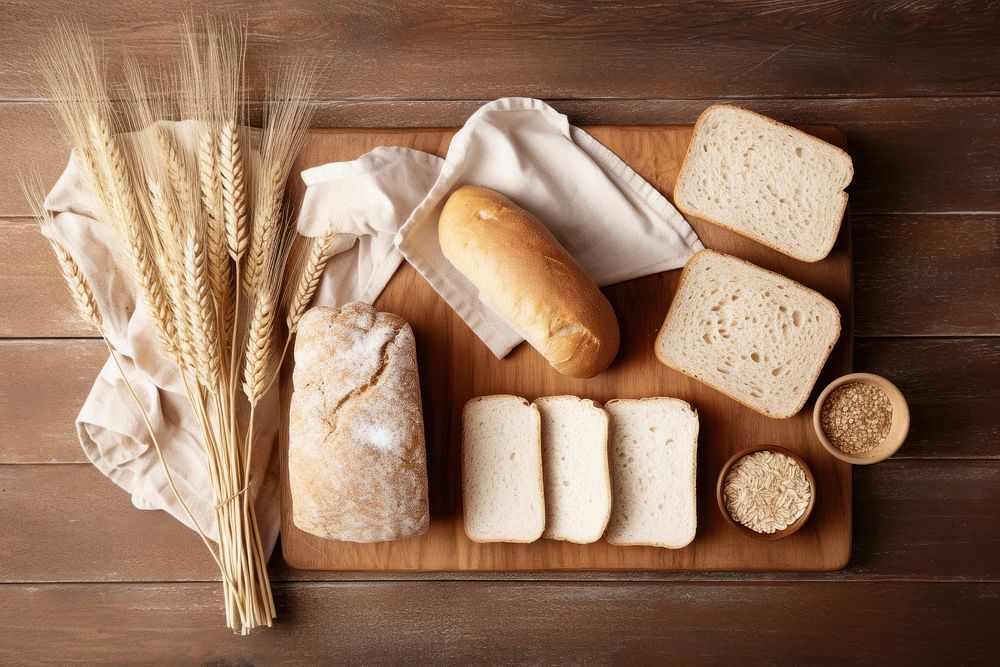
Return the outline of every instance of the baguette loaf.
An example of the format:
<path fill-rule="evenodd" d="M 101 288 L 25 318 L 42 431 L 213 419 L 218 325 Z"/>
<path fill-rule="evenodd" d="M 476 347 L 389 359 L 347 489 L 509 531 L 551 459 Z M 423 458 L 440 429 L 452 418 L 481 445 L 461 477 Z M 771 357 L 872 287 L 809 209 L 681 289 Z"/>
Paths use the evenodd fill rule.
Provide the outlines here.
<path fill-rule="evenodd" d="M 624 546 L 641 545 L 680 549 L 694 540 L 697 526 L 696 479 L 696 455 L 699 426 L 697 413 L 685 402 L 679 399 L 658 397 L 654 398 L 612 400 L 604 406 L 610 416 L 610 437 L 609 444 L 613 485 L 613 508 L 606 535 L 608 543 Z"/>
<path fill-rule="evenodd" d="M 543 537 L 583 544 L 595 542 L 603 535 L 611 510 L 611 490 L 608 460 L 608 414 L 595 401 L 569 396 L 541 397 L 534 402 L 541 416 L 541 433 L 546 521 Z"/>
<path fill-rule="evenodd" d="M 828 356 L 840 334 L 840 316 L 836 306 L 822 295 L 780 275 L 734 257 L 704 249 L 689 260 L 682 273 L 678 289 L 655 344 L 656 355 L 663 363 L 705 383 L 769 417 L 786 418 L 796 414 L 805 403 Z"/>
<path fill-rule="evenodd" d="M 448 199 L 439 219 L 439 240 L 444 256 L 479 289 L 481 298 L 509 321 L 513 327 L 561 373 L 578 378 L 592 377 L 606 369 L 616 356 L 619 344 L 619 329 L 613 308 L 590 277 L 536 218 L 503 195 L 480 187 L 462 186 Z"/>
<path fill-rule="evenodd" d="M 844 190 L 853 178 L 853 163 L 846 152 L 819 139 L 761 115 L 734 106 L 712 105 L 698 119 L 675 189 L 675 204 L 685 213 L 725 227 L 805 262 L 819 261 L 828 255 L 837 237 L 848 199 Z"/>
<path fill-rule="evenodd" d="M 546 520 L 543 485 L 539 411 L 523 398 L 509 395 L 474 397 L 463 409 L 462 428 L 462 475 L 463 511 L 465 531 L 470 540 L 478 542 L 533 542 L 542 535 Z"/>
<path fill-rule="evenodd" d="M 289 420 L 288 472 L 293 506 L 292 517 L 297 528 L 321 537 L 354 542 L 375 542 L 413 537 L 426 531 L 429 522 L 427 473 L 422 413 L 414 336 L 409 325 L 396 315 L 376 312 L 371 306 L 355 302 L 340 309 L 314 307 L 301 318 L 295 345 L 295 364 Z"/>

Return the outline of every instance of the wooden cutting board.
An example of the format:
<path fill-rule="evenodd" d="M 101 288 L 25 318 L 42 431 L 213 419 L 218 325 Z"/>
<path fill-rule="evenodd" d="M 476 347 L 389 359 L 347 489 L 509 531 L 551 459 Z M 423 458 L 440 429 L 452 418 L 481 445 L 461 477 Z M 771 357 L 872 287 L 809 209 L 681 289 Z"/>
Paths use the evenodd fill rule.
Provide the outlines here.
<path fill-rule="evenodd" d="M 850 225 L 846 217 L 837 244 L 827 259 L 814 264 L 801 263 L 716 226 L 696 220 L 691 222 L 707 247 L 730 253 L 795 279 L 833 299 L 841 311 L 843 332 L 803 412 L 789 420 L 771 420 L 656 361 L 652 345 L 675 292 L 679 269 L 611 286 L 604 290 L 619 317 L 622 339 L 620 354 L 609 370 L 595 378 L 580 381 L 557 374 L 539 354 L 525 343 L 499 361 L 416 271 L 404 262 L 376 303 L 377 308 L 398 314 L 410 322 L 416 335 L 426 433 L 431 521 L 427 534 L 409 540 L 367 545 L 321 539 L 298 530 L 291 521 L 291 501 L 286 471 L 287 423 L 282 427 L 282 550 L 286 563 L 300 569 L 356 571 L 529 570 L 830 570 L 845 567 L 851 551 L 851 468 L 828 454 L 816 439 L 811 426 L 812 401 L 827 382 L 851 370 L 853 320 Z M 464 403 L 472 397 L 498 393 L 518 394 L 530 400 L 545 395 L 571 394 L 604 402 L 614 398 L 667 396 L 683 398 L 697 409 L 700 420 L 697 481 L 698 526 L 696 539 L 684 549 L 612 546 L 603 541 L 585 546 L 543 539 L 531 544 L 475 544 L 465 537 L 462 519 L 460 459 L 461 415 Z M 799 453 L 812 469 L 818 486 L 812 518 L 797 534 L 771 543 L 745 537 L 724 522 L 715 499 L 715 485 L 723 463 L 736 451 L 757 444 L 777 444 Z M 630 126 L 585 128 L 669 198 L 691 135 L 691 126 Z M 380 145 L 407 146 L 444 156 L 454 130 L 344 130 L 313 131 L 299 161 L 299 168 L 352 159 Z M 847 147 L 843 132 L 826 126 L 802 128 L 836 145 Z M 292 383 L 285 381 L 282 398 L 286 414 Z"/>

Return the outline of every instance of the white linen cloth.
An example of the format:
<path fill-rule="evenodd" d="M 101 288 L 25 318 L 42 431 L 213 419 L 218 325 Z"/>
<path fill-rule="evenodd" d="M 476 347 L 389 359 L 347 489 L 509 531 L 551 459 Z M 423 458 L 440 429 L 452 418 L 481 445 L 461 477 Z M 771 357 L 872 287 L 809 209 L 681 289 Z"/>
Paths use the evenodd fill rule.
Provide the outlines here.
<path fill-rule="evenodd" d="M 355 300 L 373 302 L 406 256 L 498 356 L 504 356 L 522 340 L 515 331 L 478 299 L 478 292 L 442 255 L 437 240 L 437 218 L 445 198 L 460 185 L 475 184 L 500 191 L 535 214 L 601 286 L 682 266 L 702 246 L 693 230 L 663 196 L 602 145 L 542 101 L 508 97 L 483 106 L 454 137 L 445 159 L 407 148 L 382 147 L 350 162 L 328 164 L 302 172 L 307 188 L 298 222 L 299 233 L 318 237 L 333 223 L 340 232 L 333 240 L 334 255 L 323 274 L 315 304 L 338 305 Z M 110 230 L 96 219 L 98 209 L 84 183 L 80 166 L 74 157 L 45 201 L 53 220 L 43 226 L 43 234 L 64 244 L 90 283 L 103 314 L 106 331 L 153 425 L 178 488 L 200 525 L 214 536 L 214 503 L 198 427 L 174 364 L 160 352 L 157 338 L 125 267 L 129 261 L 117 254 Z M 76 420 L 83 451 L 99 470 L 132 495 L 135 507 L 165 510 L 191 528 L 190 521 L 168 487 L 145 426 L 114 365 L 109 358 Z M 280 523 L 276 458 L 273 454 L 278 422 L 277 382 L 259 407 L 252 488 L 265 549 L 272 550 Z M 193 151 L 194 123 L 165 123 L 181 148 Z"/>
<path fill-rule="evenodd" d="M 703 247 L 695 232 L 665 197 L 615 155 L 586 132 L 569 124 L 567 117 L 538 99 L 504 98 L 480 107 L 452 139 L 439 179 L 397 235 L 397 243 L 406 258 L 469 325 L 497 357 L 503 357 L 524 340 L 505 319 L 479 299 L 477 288 L 443 256 L 438 241 L 437 222 L 447 197 L 461 185 L 477 185 L 500 192 L 538 217 L 600 287 L 683 266 L 689 257 Z"/>

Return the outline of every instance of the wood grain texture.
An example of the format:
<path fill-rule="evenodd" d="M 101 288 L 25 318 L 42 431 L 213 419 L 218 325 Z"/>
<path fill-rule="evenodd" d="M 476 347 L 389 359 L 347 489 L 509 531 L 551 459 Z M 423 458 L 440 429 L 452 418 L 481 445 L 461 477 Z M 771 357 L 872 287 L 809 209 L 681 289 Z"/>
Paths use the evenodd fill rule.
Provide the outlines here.
<path fill-rule="evenodd" d="M 711 3 L 693 0 L 669 3 L 613 4 L 598 1 L 566 2 L 483 0 L 459 6 L 440 0 L 410 3 L 399 0 L 310 2 L 278 0 L 264 4 L 239 0 L 212 9 L 247 17 L 250 39 L 248 68 L 252 93 L 260 95 L 269 59 L 295 55 L 317 58 L 328 64 L 318 98 L 471 99 L 512 95 L 570 97 L 771 97 L 793 92 L 802 97 L 952 94 L 994 94 L 1000 91 L 1000 52 L 994 32 L 1000 16 L 996 3 L 965 0 L 943 4 L 908 0 L 887 4 L 856 0 L 833 3 L 776 0 Z M 85 20 L 106 44 L 112 71 L 117 71 L 124 48 L 151 62 L 176 54 L 177 24 L 183 6 L 169 0 L 144 0 L 130 4 L 127 11 L 97 0 L 68 4 L 55 0 L 7 3 L 4 10 L 6 23 L 14 27 L 0 44 L 0 99 L 42 97 L 35 63 L 45 31 L 56 19 Z"/>
<path fill-rule="evenodd" d="M 298 529 L 291 520 L 291 497 L 284 479 L 282 539 L 284 559 L 295 568 L 331 570 L 736 569 L 838 569 L 846 564 L 850 549 L 850 467 L 830 457 L 815 439 L 808 407 L 791 420 L 771 420 L 660 364 L 652 354 L 653 342 L 676 288 L 679 270 L 617 284 L 604 290 L 617 313 L 623 345 L 611 369 L 590 380 L 576 380 L 559 375 L 530 346 L 522 345 L 504 360 L 497 360 L 450 307 L 409 264 L 403 264 L 374 305 L 400 315 L 412 325 L 416 337 L 425 420 L 431 500 L 431 525 L 426 535 L 408 540 L 366 545 L 320 539 Z M 685 399 L 698 410 L 700 421 L 698 468 L 698 535 L 691 545 L 677 551 L 652 547 L 615 547 L 603 541 L 586 546 L 545 540 L 526 545 L 473 543 L 465 537 L 461 518 L 460 431 L 462 407 L 471 397 L 505 392 L 526 397 L 569 394 L 605 402 L 613 398 L 671 396 Z M 787 447 L 806 458 L 817 480 L 817 502 L 810 521 L 796 534 L 773 544 L 751 539 L 725 524 L 706 490 L 713 489 L 722 464 L 738 449 L 763 442 Z M 719 227 L 694 221 L 695 229 L 707 247 L 737 255 L 792 278 L 827 295 L 841 310 L 843 334 L 820 378 L 821 383 L 849 371 L 851 350 L 851 272 L 849 222 L 845 222 L 833 251 L 825 260 L 812 264 L 801 263 Z M 669 197 L 690 138 L 690 126 L 593 127 L 588 131 L 658 189 Z M 435 153 L 444 154 L 450 131 L 330 130 L 315 132 L 296 165 L 300 169 L 335 160 L 350 159 L 384 143 L 436 146 Z M 827 140 L 843 145 L 843 136 L 831 128 L 806 128 Z M 282 385 L 287 404 L 291 383 Z"/>
<path fill-rule="evenodd" d="M 1000 334 L 1000 216 L 923 215 L 912 216 L 855 216 L 854 234 L 856 297 L 856 334 L 889 336 Z"/>
<path fill-rule="evenodd" d="M 34 337 L 95 336 L 95 329 L 83 321 L 63 280 L 51 247 L 40 232 L 38 220 L 33 218 L 0 219 L 0 264 L 3 268 L 0 281 L 0 337 Z"/>
<path fill-rule="evenodd" d="M 1000 515 L 994 510 L 1000 501 L 1000 461 L 894 461 L 854 470 L 854 547 L 848 567 L 833 574 L 768 572 L 761 573 L 596 570 L 592 572 L 525 571 L 517 572 L 306 572 L 283 565 L 280 552 L 271 559 L 272 576 L 280 580 L 514 579 L 519 580 L 745 580 L 756 581 L 805 580 L 873 580 L 1000 581 L 1000 564 L 994 555 L 1000 547 Z M 0 571 L 0 582 L 61 582 L 208 581 L 218 579 L 215 567 L 195 534 L 164 513 L 138 510 L 131 505 L 128 495 L 89 465 L 4 465 L 0 467 L 0 552 L 8 554 Z"/>
<path fill-rule="evenodd" d="M 132 505 L 129 495 L 89 465 L 50 465 L 0 465 L 0 552 L 17 556 L 4 558 L 3 577 L 5 581 L 42 581 L 105 580 L 128 581 L 209 580 L 217 577 L 217 568 L 196 534 L 164 512 L 138 510 Z"/>
<path fill-rule="evenodd" d="M 0 586 L 0 606 L 13 612 L 0 629 L 0 661 L 9 664 L 31 664 L 64 655 L 88 663 L 254 664 L 371 663 L 463 664 L 487 662 L 501 664 L 716 664 L 745 656 L 757 661 L 768 658 L 798 664 L 856 662 L 896 664 L 992 664 L 999 646 L 994 623 L 1000 611 L 1000 584 L 876 583 L 800 583 L 763 586 L 735 583 L 489 583 L 396 582 L 391 584 L 305 583 L 276 585 L 276 604 L 284 612 L 276 627 L 236 638 L 218 624 L 219 590 L 212 584 L 193 584 Z"/>
<path fill-rule="evenodd" d="M 1000 125 L 996 117 L 996 98 L 941 97 L 898 99 L 746 99 L 736 103 L 792 124 L 830 124 L 847 131 L 856 172 L 850 191 L 852 213 L 1000 211 L 1000 164 L 992 149 L 1000 143 Z M 0 150 L 7 158 L 0 163 L 0 216 L 28 215 L 30 211 L 23 199 L 16 176 L 26 170 L 38 171 L 46 184 L 53 183 L 67 161 L 68 150 L 45 104 L 0 104 Z M 461 125 L 485 101 L 423 102 L 356 101 L 326 102 L 319 107 L 314 123 L 315 127 L 444 127 Z M 690 124 L 716 98 L 704 100 L 651 99 L 639 100 L 552 100 L 552 104 L 578 125 L 607 125 Z"/>
<path fill-rule="evenodd" d="M 0 374 L 3 378 L 3 389 L 0 393 L 0 463 L 61 463 L 86 461 L 75 432 L 75 419 L 107 357 L 107 349 L 100 340 L 28 340 L 24 341 L 0 341 Z"/>

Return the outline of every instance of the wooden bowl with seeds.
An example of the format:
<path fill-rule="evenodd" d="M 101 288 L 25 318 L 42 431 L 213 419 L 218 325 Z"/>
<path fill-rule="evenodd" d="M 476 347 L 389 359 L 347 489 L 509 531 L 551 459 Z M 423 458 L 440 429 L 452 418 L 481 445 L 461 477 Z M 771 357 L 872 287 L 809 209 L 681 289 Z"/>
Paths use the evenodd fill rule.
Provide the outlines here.
<path fill-rule="evenodd" d="M 778 540 L 796 533 L 808 520 L 815 504 L 816 488 L 814 476 L 806 463 L 798 454 L 781 447 L 764 445 L 753 447 L 737 452 L 724 464 L 718 479 L 716 493 L 718 506 L 727 523 L 748 537 L 761 540 Z"/>
<path fill-rule="evenodd" d="M 867 465 L 885 460 L 898 451 L 907 437 L 910 421 L 908 405 L 900 390 L 888 380 L 880 376 L 867 373 L 852 373 L 831 382 L 818 397 L 813 412 L 814 429 L 821 444 L 836 458 L 855 465 Z"/>

